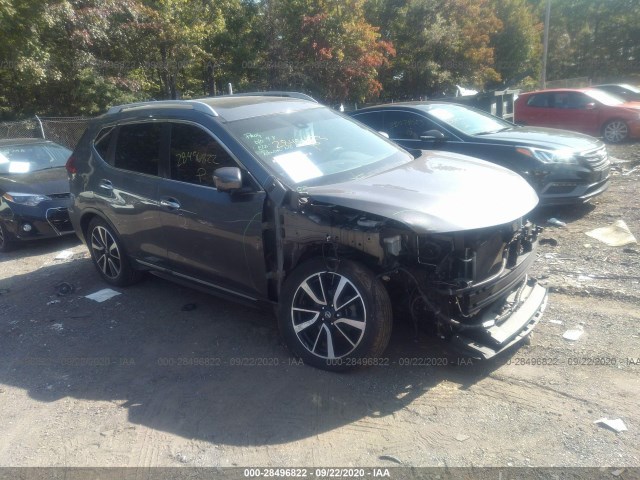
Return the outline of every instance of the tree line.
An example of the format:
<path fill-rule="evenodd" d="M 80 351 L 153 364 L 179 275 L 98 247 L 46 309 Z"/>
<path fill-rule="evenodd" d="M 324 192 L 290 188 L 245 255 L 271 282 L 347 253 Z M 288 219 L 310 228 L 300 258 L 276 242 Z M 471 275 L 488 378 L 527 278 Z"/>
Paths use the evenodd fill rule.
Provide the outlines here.
<path fill-rule="evenodd" d="M 537 86 L 540 73 L 545 0 L 0 0 L 0 119 L 13 119 L 35 114 L 68 116 L 97 114 L 114 104 L 153 99 L 189 98 L 226 93 L 230 83 L 235 91 L 290 90 L 304 91 L 329 104 L 429 97 L 450 93 L 456 84 L 478 89 Z M 636 0 L 552 0 L 547 79 L 582 76 L 623 75 L 638 72 L 640 64 L 640 3 Z"/>

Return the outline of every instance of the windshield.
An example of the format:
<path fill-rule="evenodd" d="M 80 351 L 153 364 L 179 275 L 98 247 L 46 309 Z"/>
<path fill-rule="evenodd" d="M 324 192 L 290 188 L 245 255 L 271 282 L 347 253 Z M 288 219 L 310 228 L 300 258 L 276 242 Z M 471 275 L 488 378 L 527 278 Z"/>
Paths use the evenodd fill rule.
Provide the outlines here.
<path fill-rule="evenodd" d="M 605 105 L 610 106 L 616 106 L 625 103 L 624 99 L 617 96 L 604 91 L 600 90 L 593 89 L 593 90 L 584 91 L 587 95 Z"/>
<path fill-rule="evenodd" d="M 236 137 L 270 169 L 274 171 L 289 185 L 299 187 L 332 184 L 370 175 L 413 160 L 411 156 L 394 145 L 366 128 L 326 108 L 314 108 L 290 113 L 244 119 L 229 123 L 229 128 Z"/>
<path fill-rule="evenodd" d="M 494 116 L 471 109 L 464 106 L 453 104 L 421 105 L 420 107 L 430 115 L 460 131 L 468 135 L 477 135 L 493 133 L 509 129 L 515 126 Z"/>
<path fill-rule="evenodd" d="M 71 154 L 71 151 L 61 146 L 49 143 L 50 144 L 32 144 L 4 146 L 0 147 L 0 173 L 5 174 L 20 174 L 59 167 L 64 167 L 68 158 Z"/>

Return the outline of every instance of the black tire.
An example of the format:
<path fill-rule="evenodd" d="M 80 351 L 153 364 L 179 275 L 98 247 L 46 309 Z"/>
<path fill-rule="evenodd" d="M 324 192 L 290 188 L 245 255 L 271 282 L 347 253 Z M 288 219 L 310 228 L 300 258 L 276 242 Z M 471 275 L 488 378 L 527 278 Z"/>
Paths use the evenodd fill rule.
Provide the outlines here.
<path fill-rule="evenodd" d="M 358 263 L 342 259 L 335 271 L 329 270 L 323 259 L 313 259 L 298 266 L 284 282 L 278 312 L 278 321 L 281 334 L 288 348 L 305 363 L 324 370 L 340 371 L 359 366 L 374 366 L 380 363 L 380 358 L 389 343 L 392 326 L 392 309 L 388 294 L 381 282 L 373 273 Z"/>
<path fill-rule="evenodd" d="M 602 130 L 602 134 L 605 141 L 609 143 L 621 143 L 629 138 L 629 128 L 627 124 L 624 120 L 617 119 L 613 119 L 604 124 Z"/>
<path fill-rule="evenodd" d="M 0 222 L 0 252 L 7 252 L 13 249 L 15 245 L 13 238 L 8 230 L 4 224 L 4 223 Z"/>
<path fill-rule="evenodd" d="M 115 286 L 123 287 L 134 284 L 141 280 L 143 273 L 132 268 L 131 263 L 124 250 L 122 244 L 117 235 L 113 230 L 105 221 L 97 217 L 91 221 L 87 230 L 87 245 L 90 251 L 93 262 L 102 278 L 108 283 Z"/>

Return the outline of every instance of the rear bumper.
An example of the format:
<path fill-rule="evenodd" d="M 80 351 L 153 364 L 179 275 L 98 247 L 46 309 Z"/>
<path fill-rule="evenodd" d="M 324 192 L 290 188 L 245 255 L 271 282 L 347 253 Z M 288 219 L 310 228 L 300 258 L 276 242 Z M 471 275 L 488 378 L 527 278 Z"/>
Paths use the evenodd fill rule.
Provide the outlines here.
<path fill-rule="evenodd" d="M 526 280 L 521 287 L 509 295 L 501 302 L 497 302 L 487 311 L 483 313 L 481 322 L 472 328 L 463 325 L 460 330 L 451 337 L 450 341 L 455 350 L 468 357 L 479 359 L 489 359 L 520 342 L 529 335 L 541 318 L 547 303 L 548 294 L 546 289 L 537 284 L 536 280 Z M 517 305 L 507 318 L 501 318 L 500 312 L 511 303 Z"/>

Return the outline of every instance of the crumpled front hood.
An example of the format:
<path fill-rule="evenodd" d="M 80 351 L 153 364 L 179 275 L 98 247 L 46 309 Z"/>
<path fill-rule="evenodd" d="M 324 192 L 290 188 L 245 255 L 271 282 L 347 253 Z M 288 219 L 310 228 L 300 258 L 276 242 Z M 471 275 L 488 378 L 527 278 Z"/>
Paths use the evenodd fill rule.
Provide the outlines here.
<path fill-rule="evenodd" d="M 538 203 L 538 196 L 525 180 L 515 173 L 493 164 L 467 156 L 444 152 L 424 152 L 421 157 L 409 163 L 369 177 L 338 184 L 308 188 L 307 192 L 312 200 L 333 204 L 396 220 L 406 225 L 417 233 L 443 233 L 488 227 L 513 221 L 530 212 Z"/>

